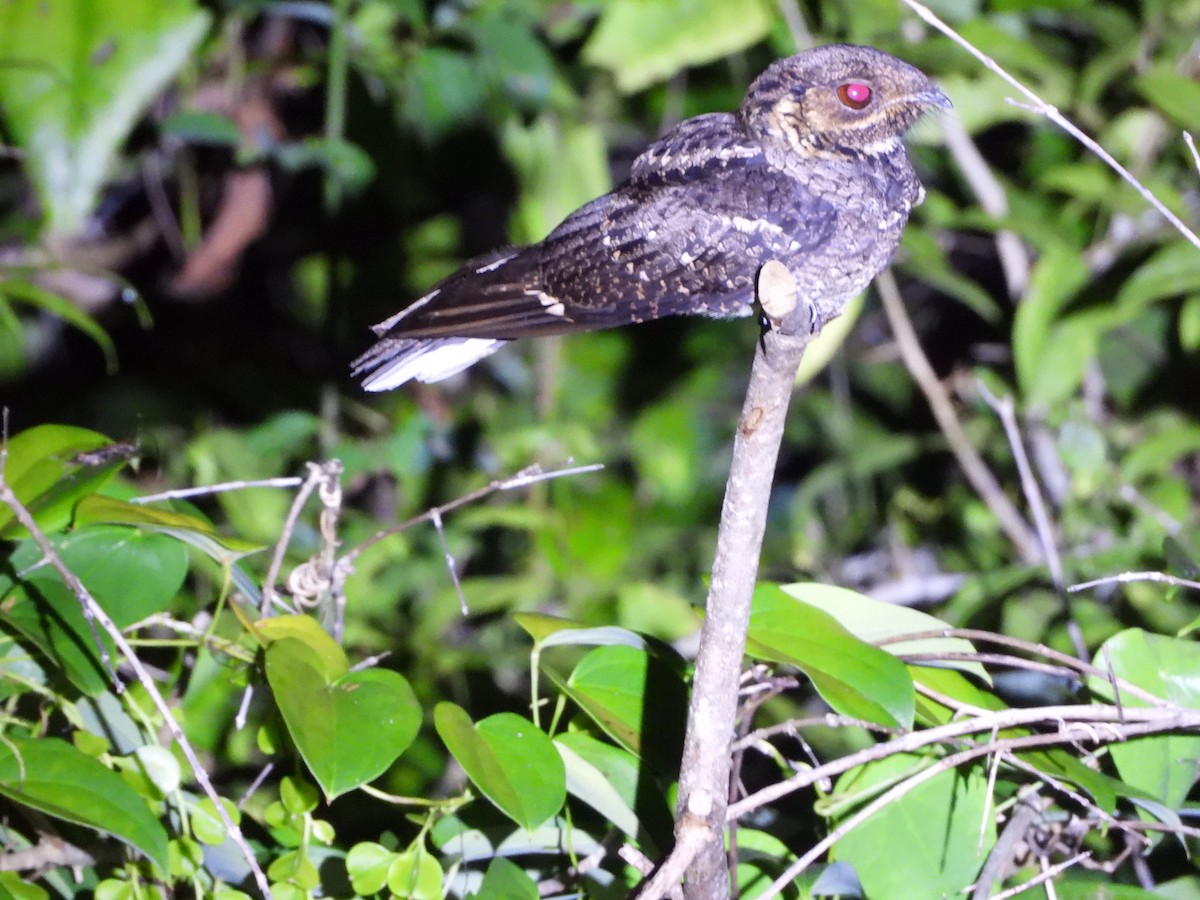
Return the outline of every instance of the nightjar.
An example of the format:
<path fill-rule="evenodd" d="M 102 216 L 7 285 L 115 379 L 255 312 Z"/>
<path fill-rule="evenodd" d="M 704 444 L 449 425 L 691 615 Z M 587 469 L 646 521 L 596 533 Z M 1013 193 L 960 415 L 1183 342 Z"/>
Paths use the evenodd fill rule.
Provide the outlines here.
<path fill-rule="evenodd" d="M 575 211 L 539 244 L 498 250 L 468 263 L 410 306 L 372 328 L 380 340 L 352 365 L 367 390 L 388 390 L 413 379 L 431 383 L 459 372 L 517 338 L 601 329 L 673 315 L 744 316 L 753 311 L 755 277 L 762 265 L 773 258 L 787 266 L 818 327 L 834 316 L 892 259 L 910 212 L 924 194 L 900 139 L 927 108 L 951 106 L 944 94 L 919 70 L 883 52 L 863 46 L 828 45 L 775 62 L 753 82 L 737 112 L 705 114 L 683 121 L 639 156 L 626 183 Z"/>

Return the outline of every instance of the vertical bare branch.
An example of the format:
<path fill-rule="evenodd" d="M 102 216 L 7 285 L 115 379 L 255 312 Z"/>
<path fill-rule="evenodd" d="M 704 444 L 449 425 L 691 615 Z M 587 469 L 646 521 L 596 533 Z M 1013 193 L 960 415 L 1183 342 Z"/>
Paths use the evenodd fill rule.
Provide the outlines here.
<path fill-rule="evenodd" d="M 806 305 L 795 306 L 795 286 L 785 266 L 768 263 L 759 278 L 760 302 L 783 327 L 765 333 L 757 349 L 734 443 L 732 463 L 723 505 L 705 619 L 692 687 L 692 697 L 681 769 L 676 849 L 639 895 L 645 900 L 666 895 L 686 868 L 685 898 L 705 898 L 729 896 L 729 872 L 724 850 L 724 834 L 739 683 L 752 597 L 757 575 L 771 489 L 786 416 L 800 359 L 811 337 L 806 327 L 794 327 L 810 313 Z"/>

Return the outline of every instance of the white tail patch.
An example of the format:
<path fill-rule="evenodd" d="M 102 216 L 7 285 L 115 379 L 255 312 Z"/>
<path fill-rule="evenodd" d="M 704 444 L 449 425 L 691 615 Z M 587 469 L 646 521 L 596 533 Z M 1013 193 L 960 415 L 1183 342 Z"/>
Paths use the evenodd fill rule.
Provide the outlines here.
<path fill-rule="evenodd" d="M 368 391 L 381 391 L 393 389 L 413 379 L 425 383 L 436 382 L 460 373 L 478 361 L 500 349 L 507 341 L 492 339 L 470 338 L 449 338 L 443 339 L 422 340 L 409 349 L 401 352 L 363 380 L 363 388 Z"/>

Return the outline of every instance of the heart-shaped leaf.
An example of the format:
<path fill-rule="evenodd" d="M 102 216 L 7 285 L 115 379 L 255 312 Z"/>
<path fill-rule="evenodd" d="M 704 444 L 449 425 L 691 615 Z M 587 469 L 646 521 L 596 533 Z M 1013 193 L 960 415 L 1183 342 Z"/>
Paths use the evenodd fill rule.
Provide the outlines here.
<path fill-rule="evenodd" d="M 329 800 L 365 784 L 383 773 L 415 739 L 421 720 L 421 709 L 407 681 L 396 672 L 377 668 L 345 673 L 333 680 L 327 678 L 328 663 L 304 640 L 288 637 L 271 642 L 264 653 L 267 678 L 289 733 L 305 763 Z"/>
<path fill-rule="evenodd" d="M 455 704 L 444 702 L 435 707 L 434 720 L 437 732 L 473 783 L 503 812 L 527 830 L 533 830 L 561 810 L 566 796 L 566 781 L 563 763 L 551 740 L 526 719 L 513 713 L 496 713 L 474 724 L 467 713 Z"/>
<path fill-rule="evenodd" d="M 558 686 L 614 740 L 646 761 L 659 772 L 673 776 L 677 773 L 683 744 L 682 724 L 686 719 L 687 690 L 679 674 L 655 656 L 632 647 L 617 644 L 598 647 L 586 654 L 573 670 L 568 682 Z"/>

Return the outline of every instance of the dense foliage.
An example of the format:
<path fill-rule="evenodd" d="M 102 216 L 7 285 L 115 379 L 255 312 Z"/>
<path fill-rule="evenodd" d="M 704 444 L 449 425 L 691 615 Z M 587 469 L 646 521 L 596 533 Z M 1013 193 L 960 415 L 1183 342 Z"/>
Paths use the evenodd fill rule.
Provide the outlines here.
<path fill-rule="evenodd" d="M 255 895 L 254 857 L 274 896 L 624 896 L 668 850 L 687 688 L 731 440 L 756 334 L 754 322 L 675 321 L 509 348 L 453 382 L 366 397 L 345 373 L 377 322 L 475 253 L 545 235 L 568 211 L 618 182 L 641 147 L 683 116 L 735 108 L 751 78 L 772 60 L 813 41 L 878 45 L 932 74 L 956 108 L 916 128 L 912 153 L 928 190 L 894 266 L 901 305 L 887 280 L 811 356 L 784 442 L 751 629 L 732 851 L 743 896 L 758 896 L 797 859 L 806 865 L 787 895 L 936 898 L 1045 880 L 1023 896 L 1200 898 L 1192 795 L 1200 761 L 1200 658 L 1194 643 L 1199 424 L 1200 251 L 1115 173 L 964 50 L 897 0 L 355 0 L 275 4 L 259 0 L 5 0 L 0 14 L 0 391 L 9 418 L 0 482 L 0 835 L 0 892 L 25 898 Z M 1178 131 L 1200 122 L 1199 3 L 1173 0 L 944 0 L 932 5 L 955 29 L 1090 135 L 1185 222 L 1200 220 L 1199 161 Z M 155 498 L 161 491 L 286 477 L 290 482 Z M 1148 570 L 1178 577 L 1126 579 L 1068 593 L 1070 584 Z"/>

